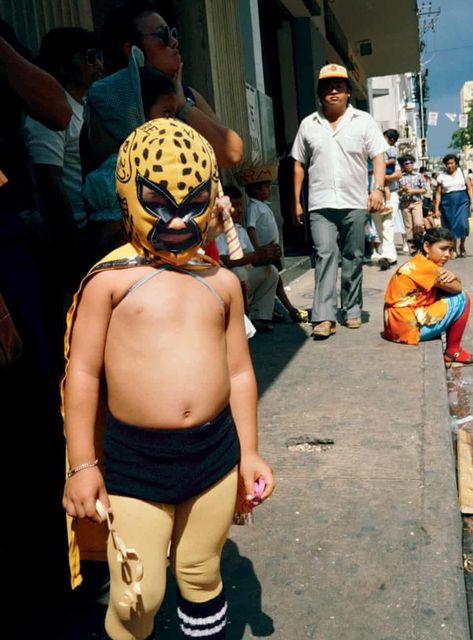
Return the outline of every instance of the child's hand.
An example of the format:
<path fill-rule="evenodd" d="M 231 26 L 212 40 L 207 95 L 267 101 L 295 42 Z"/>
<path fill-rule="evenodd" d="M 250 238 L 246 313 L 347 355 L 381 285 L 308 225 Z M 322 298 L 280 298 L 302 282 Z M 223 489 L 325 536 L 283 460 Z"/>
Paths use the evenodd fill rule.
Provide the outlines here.
<path fill-rule="evenodd" d="M 176 111 L 179 112 L 183 107 L 186 103 L 186 97 L 184 93 L 182 82 L 182 77 L 183 63 L 181 62 L 178 69 L 174 75 L 173 78 L 176 89 Z"/>
<path fill-rule="evenodd" d="M 442 268 L 440 271 L 439 283 L 444 284 L 449 284 L 456 280 L 458 280 L 457 279 L 456 275 L 451 272 L 447 270 Z"/>
<path fill-rule="evenodd" d="M 221 197 L 216 199 L 209 223 L 209 226 L 207 236 L 207 242 L 209 243 L 221 234 L 224 230 L 224 215 L 227 211 L 231 216 L 232 208 L 228 197 Z"/>
<path fill-rule="evenodd" d="M 265 484 L 265 488 L 261 498 L 261 502 L 270 496 L 274 489 L 275 483 L 271 467 L 256 453 L 242 455 L 239 468 L 239 472 L 244 484 L 246 493 L 245 498 L 250 503 L 254 498 L 254 483 L 258 478 L 262 478 Z"/>
<path fill-rule="evenodd" d="M 110 503 L 108 497 L 105 487 L 103 477 L 98 468 L 94 468 L 84 469 L 66 481 L 63 497 L 63 506 L 67 513 L 72 517 L 82 518 L 86 517 L 96 523 L 100 523 L 101 519 L 96 510 L 96 500 L 99 499 L 102 503 L 106 510 L 111 511 Z"/>

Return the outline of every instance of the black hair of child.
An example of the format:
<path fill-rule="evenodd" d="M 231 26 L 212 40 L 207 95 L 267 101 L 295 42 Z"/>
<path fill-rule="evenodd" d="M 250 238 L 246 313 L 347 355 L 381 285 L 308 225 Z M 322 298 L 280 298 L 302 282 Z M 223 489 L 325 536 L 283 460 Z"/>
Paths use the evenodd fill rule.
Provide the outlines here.
<path fill-rule="evenodd" d="M 404 156 L 399 158 L 398 161 L 401 166 L 407 161 L 409 161 L 413 163 L 415 162 L 415 160 L 414 156 L 408 154 Z"/>
<path fill-rule="evenodd" d="M 414 240 L 414 245 L 417 250 L 422 250 L 425 242 L 432 245 L 438 242 L 446 241 L 455 243 L 456 239 L 455 234 L 449 229 L 442 227 L 434 227 L 430 229 L 427 229 L 422 237 L 416 238 Z"/>
<path fill-rule="evenodd" d="M 176 92 L 176 87 L 172 78 L 158 71 L 156 71 L 147 67 L 140 67 L 139 70 L 142 100 L 144 113 L 147 114 L 150 108 L 158 101 L 160 97 L 165 96 L 174 95 Z"/>
<path fill-rule="evenodd" d="M 396 143 L 399 138 L 399 132 L 395 129 L 388 129 L 383 132 L 383 134 L 390 140 L 392 140 L 394 144 Z"/>
<path fill-rule="evenodd" d="M 257 193 L 261 189 L 261 185 L 266 184 L 272 182 L 269 180 L 262 180 L 264 181 L 260 181 L 244 185 L 245 190 L 248 196 L 252 198 L 254 198 Z"/>

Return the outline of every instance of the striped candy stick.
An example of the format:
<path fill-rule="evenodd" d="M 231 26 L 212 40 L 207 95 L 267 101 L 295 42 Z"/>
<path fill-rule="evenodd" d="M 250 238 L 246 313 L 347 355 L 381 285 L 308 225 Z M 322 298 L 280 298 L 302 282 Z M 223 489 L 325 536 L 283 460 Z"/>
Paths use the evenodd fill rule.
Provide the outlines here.
<path fill-rule="evenodd" d="M 216 204 L 223 206 L 222 218 L 223 222 L 223 227 L 226 237 L 229 254 L 229 258 L 232 260 L 236 260 L 241 258 L 244 256 L 231 214 L 231 202 L 229 197 L 223 194 L 223 190 L 220 182 L 219 181 L 218 196 L 216 202 Z"/>

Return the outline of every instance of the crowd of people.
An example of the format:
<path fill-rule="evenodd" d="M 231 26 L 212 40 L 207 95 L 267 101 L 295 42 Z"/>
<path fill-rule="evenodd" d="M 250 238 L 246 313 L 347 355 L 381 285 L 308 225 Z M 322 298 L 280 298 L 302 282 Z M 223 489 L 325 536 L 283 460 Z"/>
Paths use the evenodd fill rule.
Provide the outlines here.
<path fill-rule="evenodd" d="M 255 331 L 271 332 L 280 316 L 274 304 L 278 300 L 290 322 L 304 322 L 309 316 L 290 302 L 281 276 L 283 251 L 281 234 L 270 200 L 278 163 L 262 163 L 235 170 L 233 184 L 220 185 L 218 169 L 235 167 L 242 160 L 243 144 L 239 134 L 220 121 L 201 93 L 183 83 L 178 34 L 147 0 L 116 5 L 105 19 L 101 37 L 80 28 L 55 28 L 44 36 L 36 60 L 18 41 L 12 29 L 0 20 L 0 81 L 3 91 L 0 143 L 0 293 L 3 359 L 0 371 L 8 415 L 15 415 L 19 427 L 8 434 L 7 450 L 22 452 L 26 469 L 42 471 L 35 490 L 49 498 L 32 501 L 27 514 L 15 491 L 4 499 L 25 548 L 32 542 L 29 521 L 50 521 L 35 534 L 36 546 L 54 550 L 36 560 L 38 574 L 48 575 L 61 596 L 65 589 L 67 545 L 73 586 L 80 586 L 87 558 L 108 557 L 111 584 L 105 627 L 110 638 L 148 638 L 164 595 L 167 561 L 171 564 L 178 586 L 178 617 L 183 637 L 225 638 L 226 605 L 219 560 L 230 525 L 270 496 L 275 486 L 271 467 L 258 455 L 256 383 L 248 348 L 248 318 Z M 381 132 L 372 116 L 350 105 L 352 89 L 346 68 L 330 63 L 319 70 L 317 92 L 321 107 L 302 121 L 292 147 L 294 224 L 310 226 L 315 254 L 315 289 L 310 320 L 315 341 L 335 335 L 338 320 L 351 330 L 362 327 L 362 277 L 367 257 L 385 271 L 398 263 L 393 233 L 399 232 L 410 259 L 393 274 L 385 296 L 385 338 L 413 345 L 447 332 L 446 365 L 472 364 L 473 357 L 460 346 L 471 304 L 457 276 L 444 268 L 448 258 L 464 257 L 473 189 L 453 153 L 444 157 L 445 173 L 429 176 L 422 166 L 417 172 L 413 155 L 398 157 L 396 129 Z M 8 557 L 9 539 L 2 533 L 2 552 L 14 581 L 24 579 L 16 558 Z M 67 474 L 62 503 L 68 515 L 67 541 L 60 510 L 65 455 Z M 337 297 L 337 273 L 341 265 L 340 312 Z"/>

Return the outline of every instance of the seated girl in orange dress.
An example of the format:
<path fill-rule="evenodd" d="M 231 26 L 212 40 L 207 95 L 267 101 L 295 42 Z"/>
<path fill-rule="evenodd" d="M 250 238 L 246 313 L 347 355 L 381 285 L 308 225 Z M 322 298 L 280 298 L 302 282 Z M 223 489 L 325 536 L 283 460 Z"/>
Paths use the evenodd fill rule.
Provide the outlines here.
<path fill-rule="evenodd" d="M 388 284 L 385 295 L 384 318 L 384 337 L 389 341 L 412 344 L 435 338 L 445 331 L 447 339 L 444 357 L 445 363 L 450 366 L 460 366 L 473 363 L 473 355 L 461 348 L 461 340 L 468 321 L 471 303 L 469 294 L 462 290 L 460 278 L 443 267 L 455 249 L 455 236 L 450 230 L 440 227 L 426 230 L 423 237 L 421 252 L 410 259 L 396 271 Z"/>

